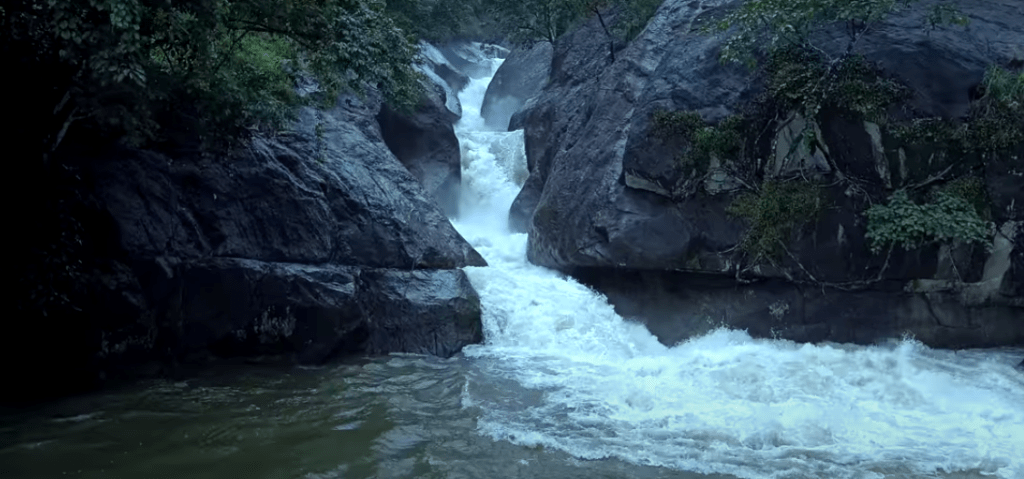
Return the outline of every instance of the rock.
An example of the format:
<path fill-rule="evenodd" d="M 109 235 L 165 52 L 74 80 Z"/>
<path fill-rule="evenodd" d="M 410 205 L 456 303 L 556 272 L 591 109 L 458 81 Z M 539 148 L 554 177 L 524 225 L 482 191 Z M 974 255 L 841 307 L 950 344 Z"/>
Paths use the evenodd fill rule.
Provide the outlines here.
<path fill-rule="evenodd" d="M 427 270 L 405 271 L 369 269 L 347 266 L 315 266 L 216 258 L 211 260 L 183 265 L 166 306 L 180 309 L 180 321 L 176 324 L 180 347 L 185 352 L 209 350 L 220 356 L 291 353 L 300 364 L 319 364 L 335 356 L 349 354 L 386 354 L 390 352 L 412 352 L 449 357 L 465 345 L 482 341 L 479 299 L 461 270 Z"/>
<path fill-rule="evenodd" d="M 553 48 L 549 42 L 539 42 L 530 47 L 520 47 L 513 50 L 498 69 L 488 87 L 481 108 L 481 114 L 489 127 L 499 131 L 509 130 L 509 120 L 528 100 L 538 94 L 547 82 L 550 72 Z"/>
<path fill-rule="evenodd" d="M 741 226 L 734 220 L 701 215 L 710 209 L 724 215 L 724 205 L 711 202 L 680 206 L 662 196 L 628 187 L 623 180 L 628 174 L 671 188 L 678 181 L 665 166 L 665 157 L 649 140 L 649 115 L 658 108 L 689 108 L 707 112 L 708 118 L 720 118 L 731 112 L 727 107 L 753 95 L 749 90 L 746 73 L 740 68 L 722 66 L 715 54 L 715 42 L 689 33 L 702 6 L 694 2 L 666 2 L 642 34 L 611 63 L 601 28 L 596 19 L 564 37 L 555 45 L 550 84 L 531 106 L 512 119 L 525 125 L 526 147 L 531 176 L 513 207 L 513 216 L 523 217 L 531 209 L 528 201 L 537 198 L 529 238 L 529 258 L 534 263 L 559 269 L 601 265 L 644 268 L 682 267 L 692 252 L 704 245 L 724 249 L 737 240 Z M 524 220 L 511 218 L 513 224 Z"/>
<path fill-rule="evenodd" d="M 327 263 L 385 268 L 451 268 L 484 263 L 424 194 L 419 183 L 386 148 L 373 117 L 362 118 L 357 110 L 367 106 L 351 97 L 341 100 L 356 107 L 339 107 L 327 113 L 306 108 L 300 112 L 293 130 L 276 139 L 258 138 L 234 158 L 209 161 L 177 161 L 153 152 L 124 150 L 83 163 L 98 187 L 97 195 L 118 224 L 120 246 L 133 255 L 184 257 L 213 256 L 311 264 Z M 315 134 L 318 122 L 323 135 Z"/>
<path fill-rule="evenodd" d="M 78 216 L 91 251 L 74 310 L 69 309 L 26 327 L 17 347 L 6 350 L 4 357 L 33 357 L 34 351 L 48 351 L 47 362 L 61 369 L 52 375 L 62 381 L 44 394 L 60 394 L 113 380 L 154 375 L 219 357 L 273 355 L 294 363 L 319 364 L 341 355 L 406 351 L 448 356 L 481 337 L 479 299 L 460 268 L 486 264 L 481 256 L 459 235 L 414 175 L 387 149 L 378 121 L 381 106 L 372 91 L 364 101 L 347 95 L 331 110 L 302 109 L 291 129 L 272 137 L 258 135 L 246 146 L 223 158 L 172 157 L 158 152 L 123 148 L 82 155 L 74 160 L 91 210 Z M 443 114 L 439 101 L 427 117 L 414 117 L 424 129 Z M 52 376 L 43 368 L 15 379 L 26 381 Z"/>
<path fill-rule="evenodd" d="M 448 357 L 460 351 L 464 345 L 482 342 L 483 338 L 480 316 L 480 300 L 465 274 L 460 270 L 434 271 L 411 271 L 377 270 L 364 272 L 360 278 L 360 286 L 367 294 L 361 295 L 361 304 L 369 333 L 365 351 L 371 354 L 381 354 L 396 351 L 430 354 Z"/>
<path fill-rule="evenodd" d="M 677 159 L 688 140 L 661 139 L 653 133 L 651 116 L 657 110 L 696 111 L 709 125 L 748 108 L 764 89 L 746 68 L 719 63 L 720 38 L 693 33 L 695 27 L 735 2 L 723 0 L 669 0 L 663 3 L 644 31 L 612 61 L 596 19 L 565 35 L 554 45 L 549 84 L 510 119 L 510 128 L 523 128 L 530 176 L 508 213 L 511 227 L 529 233 L 528 256 L 530 262 L 568 272 L 592 269 L 624 274 L 634 271 L 678 271 L 724 278 L 732 285 L 739 269 L 745 277 L 785 283 L 786 279 L 844 284 L 873 284 L 860 296 L 843 296 L 847 301 L 876 300 L 902 312 L 884 323 L 858 330 L 856 324 L 870 312 L 819 298 L 812 302 L 825 318 L 829 308 L 838 308 L 835 323 L 815 326 L 823 339 L 884 335 L 896 325 L 917 325 L 929 344 L 954 344 L 959 333 L 970 344 L 997 344 L 1002 332 L 1010 343 L 1018 333 L 1007 319 L 1019 318 L 1020 248 L 999 250 L 1010 258 L 998 293 L 982 283 L 988 253 L 980 250 L 928 247 L 873 256 L 866 246 L 863 195 L 838 185 L 823 189 L 828 206 L 820 218 L 793 233 L 787 245 L 789 253 L 774 264 L 744 264 L 736 249 L 747 228 L 746 222 L 727 213 L 738 183 L 678 165 Z M 958 2 L 957 7 L 971 19 L 970 33 L 951 28 L 930 31 L 919 24 L 934 2 L 918 2 L 863 38 L 855 49 L 919 93 L 907 107 L 917 115 L 961 116 L 987 65 L 1010 63 L 1024 39 L 1016 25 L 1024 21 L 1022 6 L 1010 0 Z M 858 186 L 877 199 L 894 188 L 926 180 L 928 173 L 908 159 L 899 159 L 879 125 L 825 111 L 810 128 L 818 145 L 801 153 L 793 128 L 758 142 L 758 164 L 736 166 L 733 158 L 717 158 L 711 163 L 746 168 L 756 179 L 794 173 L 833 181 L 840 176 L 856 178 Z M 1008 179 L 1012 162 L 986 170 L 986 180 L 997 208 L 1012 212 L 995 214 L 999 228 L 1017 215 L 1021 204 L 1019 183 Z M 927 293 L 912 285 L 933 281 L 946 285 L 956 276 L 972 285 L 962 293 L 946 286 Z M 959 316 L 956 332 L 927 329 L 926 321 Z M 837 52 L 841 31 L 818 39 L 822 47 Z M 708 307 L 721 309 L 740 299 L 723 294 Z M 776 153 L 788 144 L 799 153 L 795 157 Z M 948 259 L 951 255 L 967 266 L 954 271 Z M 970 299 L 975 292 L 986 298 L 983 306 Z M 993 43 L 992 49 L 977 49 L 975 41 Z M 761 324 L 762 317 L 752 314 L 750 324 Z M 816 321 L 810 313 L 802 313 L 801 320 Z M 713 178 L 713 188 L 697 192 Z M 677 322 L 665 327 L 687 329 Z"/>
<path fill-rule="evenodd" d="M 419 46 L 422 62 L 417 65 L 418 69 L 427 76 L 429 80 L 445 89 L 445 106 L 459 118 L 463 114 L 457 95 L 470 81 L 470 77 L 460 71 L 433 45 L 424 41 L 420 41 Z"/>
<path fill-rule="evenodd" d="M 357 283 L 361 269 L 350 266 L 333 266 L 321 267 L 288 263 L 273 263 L 231 258 L 214 258 L 209 260 L 183 263 L 175 276 L 167 279 L 173 286 L 168 297 L 155 299 L 157 303 L 181 312 L 169 326 L 179 338 L 179 348 L 186 354 L 208 350 L 220 356 L 246 356 L 256 354 L 293 353 L 300 364 L 319 364 L 336 355 L 360 353 L 367 334 L 364 313 L 359 304 L 360 289 Z"/>
<path fill-rule="evenodd" d="M 732 200 L 726 194 L 699 200 L 704 206 L 681 202 L 639 201 L 638 189 L 672 199 L 697 186 L 673 164 L 681 146 L 652 138 L 650 119 L 654 110 L 696 110 L 711 124 L 749 104 L 761 90 L 745 69 L 718 62 L 719 38 L 689 33 L 696 24 L 730 2 L 711 0 L 696 2 L 670 0 L 665 2 L 640 36 L 610 62 L 596 20 L 561 38 L 554 49 L 550 85 L 512 121 L 524 127 L 532 176 L 510 212 L 513 224 L 530 224 L 530 257 L 535 263 L 561 269 L 583 266 L 682 268 L 711 244 L 731 248 L 738 226 L 716 228 L 723 236 L 714 235 L 696 223 L 735 224 L 739 221 L 726 215 L 710 218 L 704 212 L 721 211 Z M 921 86 L 924 97 L 914 104 L 922 113 L 962 110 L 953 97 L 968 100 L 970 87 L 976 85 L 987 64 L 1009 61 L 1014 51 L 1002 38 L 1016 39 L 1024 33 L 1011 29 L 1009 19 L 1021 15 L 1019 4 L 1001 0 L 990 11 L 984 2 L 966 2 L 957 6 L 973 20 L 970 34 L 948 29 L 936 31 L 909 26 L 922 20 L 928 1 L 892 18 L 885 28 L 864 38 L 856 50 L 888 67 L 914 88 Z M 878 126 L 872 124 L 858 123 L 815 127 L 816 134 L 831 149 L 827 152 L 846 174 L 874 178 L 869 188 L 884 189 L 892 174 L 879 156 Z M 831 173 L 821 152 L 806 152 L 803 162 L 773 163 L 774 173 L 812 168 L 820 175 Z M 933 57 L 952 60 L 957 81 L 935 82 L 925 68 Z M 852 216 L 836 220 L 826 237 L 834 237 L 840 225 L 848 236 L 862 231 Z M 972 38 L 986 38 L 1001 45 L 983 52 L 973 47 Z M 659 244 L 667 237 L 676 238 L 674 248 Z M 851 270 L 829 272 L 835 277 L 850 276 Z M 675 226 L 667 226 L 663 219 L 668 217 Z M 853 142 L 852 150 L 839 143 Z M 648 235 L 638 231 L 662 232 Z"/>
<path fill-rule="evenodd" d="M 908 334 L 931 347 L 957 349 L 1024 345 L 1024 326 L 1020 320 L 1019 308 L 1008 306 L 971 307 L 963 305 L 955 295 L 946 293 L 911 295 L 894 293 L 890 288 L 899 288 L 895 283 L 868 291 L 840 291 L 801 286 L 778 280 L 739 286 L 728 277 L 680 272 L 648 270 L 602 269 L 576 269 L 573 276 L 604 294 L 620 315 L 641 322 L 664 344 L 669 346 L 720 327 L 745 330 L 754 337 L 781 339 L 803 342 L 832 342 L 862 344 L 873 344 Z"/>
<path fill-rule="evenodd" d="M 461 153 L 459 141 L 452 126 L 458 117 L 450 113 L 443 103 L 438 101 L 446 92 L 436 85 L 429 85 L 437 90 L 435 95 L 427 95 L 412 114 L 397 112 L 387 105 L 383 105 L 377 117 L 384 141 L 392 152 L 420 182 L 448 218 L 457 216 L 461 181 Z"/>
<path fill-rule="evenodd" d="M 917 94 L 910 105 L 923 116 L 937 116 L 947 118 L 959 118 L 967 113 L 971 97 L 970 93 L 981 81 L 986 68 L 993 64 L 1007 65 L 1013 59 L 1024 60 L 1024 31 L 1018 27 L 1024 16 L 1024 5 L 1015 0 L 959 0 L 953 6 L 971 21 L 966 28 L 943 26 L 933 29 L 927 27 L 927 17 L 940 0 L 925 0 L 899 13 L 890 16 L 859 41 L 855 51 L 864 55 L 868 60 L 878 62 L 883 70 L 894 73 Z M 838 29 L 824 35 L 822 46 L 834 52 L 844 51 L 847 43 L 846 34 Z"/>
<path fill-rule="evenodd" d="M 437 47 L 441 53 L 456 69 L 472 78 L 482 78 L 490 73 L 492 58 L 504 58 L 509 53 L 505 48 L 495 45 L 484 45 L 478 42 L 457 41 Z"/>

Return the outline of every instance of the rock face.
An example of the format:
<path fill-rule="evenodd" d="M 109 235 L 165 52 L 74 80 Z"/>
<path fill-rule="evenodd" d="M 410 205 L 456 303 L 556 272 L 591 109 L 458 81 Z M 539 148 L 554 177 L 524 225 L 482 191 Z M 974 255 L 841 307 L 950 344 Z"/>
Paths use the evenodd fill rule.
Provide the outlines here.
<path fill-rule="evenodd" d="M 481 114 L 490 128 L 501 131 L 508 129 L 511 117 L 531 98 L 538 94 L 548 81 L 550 72 L 553 47 L 549 42 L 539 42 L 530 47 L 520 47 L 513 50 L 498 69 L 488 87 L 481 108 Z"/>
<path fill-rule="evenodd" d="M 457 216 L 461 178 L 460 145 L 452 126 L 459 116 L 451 112 L 442 101 L 448 93 L 440 85 L 432 84 L 427 87 L 435 90 L 435 94 L 426 95 L 412 115 L 397 112 L 387 105 L 382 106 L 377 117 L 383 138 L 390 150 L 422 184 L 447 217 Z"/>
<path fill-rule="evenodd" d="M 845 186 L 825 189 L 830 207 L 813 225 L 795 233 L 786 246 L 791 254 L 772 264 L 751 264 L 735 251 L 749 225 L 726 211 L 743 186 L 736 178 L 694 175 L 679 167 L 676 158 L 688 145 L 654 136 L 652 115 L 658 110 L 695 111 L 710 125 L 746 109 L 764 88 L 744 67 L 724 65 L 717 59 L 722 39 L 690 32 L 733 2 L 722 0 L 667 0 L 638 37 L 612 61 L 596 20 L 561 38 L 554 47 L 550 84 L 511 119 L 512 128 L 523 127 L 530 176 L 510 211 L 510 226 L 529 233 L 528 259 L 537 264 L 579 274 L 623 304 L 630 302 L 617 289 L 631 290 L 629 275 L 645 270 L 653 285 L 668 302 L 684 294 L 665 285 L 691 274 L 693 291 L 701 291 L 698 278 L 743 276 L 746 281 L 778 281 L 764 289 L 802 297 L 799 324 L 825 324 L 825 335 L 778 327 L 780 337 L 807 340 L 829 339 L 866 341 L 903 327 L 935 345 L 983 345 L 1020 343 L 1024 321 L 1007 322 L 1003 319 L 1024 317 L 1020 286 L 1020 235 L 997 237 L 991 255 L 978 248 L 896 250 L 891 256 L 871 254 L 865 245 L 864 201 Z M 1024 32 L 1014 26 L 1024 22 L 1024 12 L 1018 1 L 961 1 L 956 7 L 971 19 L 970 31 L 930 30 L 919 25 L 932 3 L 924 2 L 891 18 L 858 43 L 857 50 L 917 93 L 905 107 L 920 116 L 964 114 L 988 64 L 1010 65 L 1024 40 Z M 817 147 L 791 155 L 776 155 L 778 145 L 800 146 L 793 130 L 780 127 L 777 135 L 756 144 L 765 151 L 755 176 L 762 179 L 800 173 L 826 182 L 853 176 L 869 193 L 881 196 L 895 188 L 926 180 L 929 170 L 907 166 L 901 149 L 876 125 L 827 114 L 824 122 L 799 131 L 814 131 Z M 1010 212 L 993 214 L 997 228 L 1016 231 L 1023 191 L 1015 174 L 1020 156 L 1009 155 L 989 165 L 985 182 L 994 208 Z M 744 327 L 763 321 L 765 312 L 730 314 L 731 303 L 743 299 L 717 291 L 701 304 L 715 320 Z M 883 310 L 845 307 L 859 297 L 834 294 L 809 300 L 795 283 L 847 285 L 862 290 L 863 298 L 885 298 Z M 686 308 L 675 306 L 678 315 L 661 316 L 651 330 L 688 330 Z M 851 326 L 859 322 L 867 326 L 848 334 L 827 320 L 829 308 L 840 308 Z M 819 40 L 824 47 L 839 52 L 839 34 Z M 961 271 L 948 264 L 951 257 L 971 266 Z M 770 293 L 764 300 L 772 304 L 780 293 Z M 944 336 L 942 327 L 963 332 Z"/>
<path fill-rule="evenodd" d="M 505 58 L 509 50 L 497 45 L 485 45 L 475 42 L 457 41 L 452 43 L 437 47 L 441 54 L 457 69 L 472 78 L 481 78 L 490 73 L 491 58 Z"/>
<path fill-rule="evenodd" d="M 82 313 L 34 327 L 41 340 L 30 339 L 20 346 L 30 351 L 65 342 L 76 344 L 77 351 L 56 351 L 47 363 L 76 365 L 75 378 L 35 370 L 34 375 L 68 380 L 51 386 L 57 391 L 96 384 L 100 378 L 147 376 L 170 364 L 194 364 L 212 356 L 282 355 L 295 363 L 317 364 L 340 355 L 401 351 L 451 356 L 467 344 L 482 341 L 479 299 L 460 267 L 486 264 L 480 255 L 458 234 L 415 176 L 389 151 L 381 132 L 410 125 L 442 131 L 443 99 L 435 98 L 433 113 L 404 118 L 388 110 L 371 94 L 365 101 L 345 96 L 330 110 L 303 109 L 292 129 L 275 137 L 259 137 L 226 158 L 172 158 L 156 152 L 127 149 L 80 155 L 75 161 L 94 210 L 81 218 L 90 243 L 96 246 L 95 267 L 86 272 L 87 292 L 79 299 Z M 458 165 L 458 142 L 433 149 L 415 143 L 410 150 L 437 154 L 443 164 L 446 147 L 454 150 Z M 77 323 L 76 337 L 63 341 L 60 321 Z M 409 160 L 430 178 L 431 158 Z"/>
<path fill-rule="evenodd" d="M 444 89 L 444 102 L 447 108 L 459 118 L 463 114 L 457 95 L 470 81 L 470 77 L 455 67 L 441 51 L 433 45 L 422 40 L 419 45 L 422 62 L 417 65 L 419 71 L 427 76 L 428 80 Z"/>
<path fill-rule="evenodd" d="M 802 342 L 828 341 L 846 343 L 871 344 L 908 335 L 932 347 L 957 349 L 1024 344 L 1024 328 L 1020 326 L 1021 308 L 1008 305 L 981 307 L 966 306 L 955 297 L 941 293 L 914 294 L 903 291 L 901 282 L 891 281 L 870 290 L 851 292 L 796 285 L 782 280 L 771 280 L 750 284 L 738 284 L 731 278 L 715 275 L 665 271 L 609 269 L 579 269 L 573 274 L 584 283 L 607 295 L 619 314 L 642 323 L 664 344 L 672 345 L 722 326 L 747 330 L 754 337 L 779 338 Z"/>

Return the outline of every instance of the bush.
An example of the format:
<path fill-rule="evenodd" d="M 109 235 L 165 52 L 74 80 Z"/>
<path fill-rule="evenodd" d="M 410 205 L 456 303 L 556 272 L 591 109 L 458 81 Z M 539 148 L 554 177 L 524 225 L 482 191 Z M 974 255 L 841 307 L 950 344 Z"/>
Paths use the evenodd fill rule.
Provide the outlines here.
<path fill-rule="evenodd" d="M 792 47 L 774 51 L 769 57 L 766 67 L 768 77 L 767 94 L 776 101 L 779 108 L 788 111 L 800 111 L 805 117 L 812 118 L 823 108 L 831 108 L 854 114 L 869 121 L 884 122 L 889 106 L 910 97 L 910 91 L 895 80 L 888 78 L 861 56 L 851 55 L 838 60 L 832 65 L 821 53 Z"/>
<path fill-rule="evenodd" d="M 868 222 L 866 235 L 872 251 L 876 254 L 893 244 L 908 250 L 928 244 L 954 241 L 988 243 L 990 229 L 989 224 L 980 217 L 975 206 L 959 195 L 958 187 L 937 190 L 932 196 L 931 200 L 924 204 L 917 204 L 911 200 L 906 190 L 896 190 L 885 205 L 877 204 L 870 207 L 866 213 Z"/>
<path fill-rule="evenodd" d="M 747 220 L 750 226 L 739 245 L 741 250 L 755 261 L 762 259 L 775 260 L 782 256 L 785 247 L 796 229 L 809 222 L 816 220 L 823 210 L 823 200 L 820 188 L 816 185 L 801 181 L 787 182 L 770 181 L 763 184 L 760 192 L 743 194 L 737 197 L 727 209 L 728 214 Z"/>
<path fill-rule="evenodd" d="M 713 156 L 722 159 L 739 159 L 743 154 L 745 139 L 743 135 L 744 118 L 738 115 L 728 116 L 716 125 L 708 125 L 696 111 L 673 111 L 657 110 L 652 115 L 652 134 L 665 139 L 682 138 L 690 145 L 677 159 L 683 167 L 695 167 L 700 171 L 706 171 Z"/>

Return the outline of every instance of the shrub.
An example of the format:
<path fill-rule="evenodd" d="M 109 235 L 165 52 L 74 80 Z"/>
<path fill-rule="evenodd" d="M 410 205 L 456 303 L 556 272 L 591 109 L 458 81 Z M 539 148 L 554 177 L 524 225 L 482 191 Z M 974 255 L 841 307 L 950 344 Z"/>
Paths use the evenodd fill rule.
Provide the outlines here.
<path fill-rule="evenodd" d="M 766 67 L 768 77 L 767 90 L 769 97 L 775 99 L 778 107 L 789 111 L 796 110 L 812 119 L 824 106 L 852 113 L 870 121 L 881 122 L 885 119 L 889 106 L 909 97 L 910 91 L 898 82 L 885 76 L 860 55 L 851 55 L 838 60 L 831 67 L 829 62 L 821 53 L 794 48 L 785 48 L 774 52 L 770 55 Z M 830 74 L 829 68 L 835 70 Z"/>
<path fill-rule="evenodd" d="M 696 111 L 673 111 L 657 110 L 652 115 L 652 134 L 667 139 L 676 137 L 685 139 L 690 145 L 677 159 L 682 166 L 693 166 L 702 171 L 706 170 L 713 156 L 722 159 L 738 159 L 743 153 L 745 139 L 743 135 L 744 119 L 741 115 L 728 116 L 716 125 L 708 125 Z"/>
<path fill-rule="evenodd" d="M 747 220 L 750 225 L 740 244 L 740 249 L 756 261 L 760 259 L 777 260 L 784 251 L 785 245 L 791 238 L 796 229 L 816 219 L 823 210 L 823 200 L 820 188 L 816 185 L 800 181 L 787 182 L 769 181 L 764 184 L 758 193 L 743 193 L 731 203 L 727 210 L 729 214 Z"/>
<path fill-rule="evenodd" d="M 886 205 L 877 204 L 870 207 L 866 213 L 868 222 L 866 237 L 869 241 L 870 249 L 876 254 L 891 245 L 896 245 L 908 250 L 931 243 L 957 241 L 983 243 L 988 242 L 990 228 L 987 222 L 980 217 L 974 205 L 959 195 L 958 187 L 938 189 L 929 202 L 919 205 L 911 200 L 906 190 L 902 189 L 894 192 Z"/>

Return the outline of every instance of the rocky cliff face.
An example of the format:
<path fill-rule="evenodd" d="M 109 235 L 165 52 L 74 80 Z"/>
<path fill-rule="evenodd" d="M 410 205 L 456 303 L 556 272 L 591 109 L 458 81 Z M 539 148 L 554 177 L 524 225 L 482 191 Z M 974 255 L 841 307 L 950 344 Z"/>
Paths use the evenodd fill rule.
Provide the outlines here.
<path fill-rule="evenodd" d="M 552 54 L 552 45 L 547 42 L 540 42 L 528 47 L 520 46 L 501 65 L 489 84 L 481 108 L 481 114 L 489 127 L 502 132 L 508 129 L 511 117 L 523 107 L 527 101 L 536 96 L 547 83 L 549 79 Z"/>
<path fill-rule="evenodd" d="M 95 255 L 85 273 L 83 294 L 74 301 L 78 311 L 25 326 L 12 357 L 45 350 L 55 368 L 25 371 L 25 383 L 13 382 L 19 393 L 2 399 L 92 386 L 104 378 L 127 377 L 173 371 L 173 364 L 198 364 L 209 358 L 272 355 L 303 364 L 318 364 L 337 356 L 403 351 L 450 356 L 466 345 L 482 340 L 479 299 L 460 267 L 485 264 L 483 258 L 453 229 L 444 212 L 459 181 L 459 145 L 451 126 L 459 115 L 445 105 L 451 86 L 437 83 L 414 113 L 399 113 L 385 106 L 372 91 L 364 100 L 344 95 L 331 110 L 303 109 L 292 127 L 276 136 L 257 136 L 250 144 L 224 157 L 186 157 L 124 148 L 81 154 L 71 162 L 77 169 L 82 191 L 93 207 L 79 218 Z M 45 392 L 24 386 L 41 377 L 48 385 Z"/>
<path fill-rule="evenodd" d="M 1024 197 L 1022 151 L 1007 152 L 986 161 L 942 159 L 935 150 L 902 143 L 888 128 L 830 111 L 810 121 L 786 111 L 765 129 L 740 133 L 753 160 L 741 166 L 739 158 L 713 157 L 708 164 L 681 165 L 679 157 L 694 146 L 683 139 L 659 137 L 654 118 L 658 112 L 696 112 L 700 121 L 716 126 L 732 115 L 749 112 L 765 97 L 765 77 L 718 61 L 722 38 L 694 32 L 702 22 L 721 14 L 733 1 L 666 1 L 641 35 L 612 60 L 601 41 L 601 28 L 595 21 L 562 38 L 554 47 L 550 85 L 511 120 L 524 128 L 531 176 L 510 211 L 510 224 L 528 231 L 531 262 L 575 273 L 608 294 L 623 313 L 640 318 L 669 343 L 700 321 L 749 328 L 756 333 L 806 341 L 829 340 L 867 342 L 908 331 L 932 345 L 957 347 L 1023 343 L 1024 339 L 1020 227 Z M 1022 55 L 1024 12 L 1018 2 L 963 0 L 955 5 L 971 20 L 969 31 L 923 28 L 922 21 L 931 4 L 926 1 L 889 19 L 857 43 L 857 53 L 914 93 L 895 109 L 901 116 L 955 118 L 966 113 L 987 65 L 1013 65 Z M 960 175 L 980 178 L 996 234 L 989 248 L 930 246 L 877 254 L 869 252 L 864 214 L 869 202 L 923 182 L 940 183 Z M 766 183 L 794 177 L 818 181 L 827 206 L 822 214 L 784 238 L 784 253 L 770 262 L 744 253 L 741 248 L 752 224 L 728 211 L 744 192 L 757 191 Z M 816 41 L 827 51 L 842 52 L 841 33 L 826 33 Z"/>

